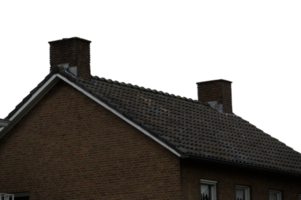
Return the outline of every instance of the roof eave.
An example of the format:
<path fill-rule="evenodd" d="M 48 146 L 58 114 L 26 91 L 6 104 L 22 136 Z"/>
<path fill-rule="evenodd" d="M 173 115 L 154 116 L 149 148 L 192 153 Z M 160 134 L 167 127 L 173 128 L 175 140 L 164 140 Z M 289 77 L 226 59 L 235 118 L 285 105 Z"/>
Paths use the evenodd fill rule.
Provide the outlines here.
<path fill-rule="evenodd" d="M 10 121 L 6 120 L 0 119 L 0 127 L 5 127 L 9 125 Z"/>
<path fill-rule="evenodd" d="M 182 154 L 181 159 L 188 159 L 193 160 L 210 162 L 215 163 L 227 165 L 232 166 L 242 167 L 243 168 L 257 170 L 268 172 L 276 173 L 279 174 L 288 175 L 296 177 L 301 177 L 301 173 L 297 173 L 288 171 L 280 170 L 278 169 L 261 166 L 250 165 L 248 164 L 243 163 L 226 161 L 213 158 L 207 158 L 199 156 L 194 155 L 190 155 L 186 154 L 188 155 L 183 155 Z"/>

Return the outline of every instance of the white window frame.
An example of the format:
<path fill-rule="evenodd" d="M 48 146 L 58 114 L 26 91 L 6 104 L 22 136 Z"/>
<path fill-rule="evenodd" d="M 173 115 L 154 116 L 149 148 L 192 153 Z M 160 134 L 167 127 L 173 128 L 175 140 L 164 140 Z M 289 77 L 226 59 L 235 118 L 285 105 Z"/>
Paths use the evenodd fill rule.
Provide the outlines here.
<path fill-rule="evenodd" d="M 10 200 L 10 198 L 13 200 L 14 200 L 14 195 L 12 194 L 0 193 L 0 199 L 3 200 Z"/>
<path fill-rule="evenodd" d="M 217 182 L 218 181 L 214 181 L 202 179 L 200 180 L 201 184 L 211 185 L 209 186 L 211 186 L 211 190 L 210 192 L 212 199 L 213 200 L 217 200 L 216 188 Z M 200 187 L 200 193 L 201 191 L 201 185 Z"/>
<path fill-rule="evenodd" d="M 239 189 L 244 190 L 245 194 L 245 198 L 246 200 L 250 200 L 250 188 L 246 186 L 238 185 L 236 185 L 236 189 Z"/>
<path fill-rule="evenodd" d="M 17 197 L 29 197 L 29 193 L 27 192 L 25 193 L 16 193 L 12 194 L 0 193 L 0 200 L 13 200 Z"/>
<path fill-rule="evenodd" d="M 281 191 L 273 190 L 269 190 L 269 195 L 272 194 L 276 194 L 277 196 L 277 200 L 282 200 L 282 196 Z"/>

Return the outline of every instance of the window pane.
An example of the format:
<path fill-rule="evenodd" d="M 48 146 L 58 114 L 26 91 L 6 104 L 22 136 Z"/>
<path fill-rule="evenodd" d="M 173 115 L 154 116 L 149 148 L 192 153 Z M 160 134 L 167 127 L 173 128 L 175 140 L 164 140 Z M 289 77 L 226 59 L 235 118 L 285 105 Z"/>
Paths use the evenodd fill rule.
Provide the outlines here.
<path fill-rule="evenodd" d="M 211 200 L 210 192 L 211 188 L 210 185 L 207 185 L 201 184 L 201 192 L 202 200 Z"/>
<path fill-rule="evenodd" d="M 245 190 L 241 189 L 236 189 L 236 200 L 245 200 Z"/>
<path fill-rule="evenodd" d="M 269 196 L 269 200 L 277 200 L 277 194 L 270 194 Z"/>

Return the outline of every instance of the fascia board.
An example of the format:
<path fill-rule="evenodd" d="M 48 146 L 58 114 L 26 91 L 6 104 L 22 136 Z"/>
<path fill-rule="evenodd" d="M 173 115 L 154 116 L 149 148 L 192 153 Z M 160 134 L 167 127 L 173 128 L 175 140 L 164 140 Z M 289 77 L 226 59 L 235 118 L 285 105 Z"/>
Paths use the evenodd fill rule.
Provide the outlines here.
<path fill-rule="evenodd" d="M 176 151 L 154 136 L 147 131 L 124 116 L 95 97 L 88 92 L 67 79 L 63 76 L 59 74 L 55 74 L 41 87 L 38 90 L 9 120 L 11 121 L 7 127 L 0 128 L 0 139 L 22 118 L 25 114 L 32 109 L 34 105 L 36 105 L 43 96 L 47 94 L 47 93 L 59 80 L 63 80 L 64 81 L 97 103 L 113 113 L 117 116 L 124 120 L 126 122 L 134 127 L 158 143 L 166 148 L 173 153 L 179 157 L 181 157 L 181 154 L 180 154 Z"/>
<path fill-rule="evenodd" d="M 40 99 L 46 95 L 51 88 L 61 79 L 55 75 L 53 75 L 50 79 L 35 92 L 25 104 L 21 106 L 17 112 L 8 120 L 12 121 L 7 126 L 0 129 L 0 139 L 25 115 L 38 103 Z"/>

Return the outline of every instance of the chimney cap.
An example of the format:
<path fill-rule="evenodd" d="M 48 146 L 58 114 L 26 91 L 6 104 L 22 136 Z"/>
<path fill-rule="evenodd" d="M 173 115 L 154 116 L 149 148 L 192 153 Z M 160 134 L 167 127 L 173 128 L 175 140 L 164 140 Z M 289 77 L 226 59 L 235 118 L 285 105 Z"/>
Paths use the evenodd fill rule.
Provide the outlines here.
<path fill-rule="evenodd" d="M 60 42 L 64 40 L 69 40 L 76 39 L 84 41 L 91 43 L 91 41 L 89 40 L 78 37 L 73 37 L 69 38 L 64 38 L 59 40 L 49 41 L 49 43 Z"/>
<path fill-rule="evenodd" d="M 223 78 L 220 78 L 216 79 L 212 79 L 199 81 L 195 81 L 194 84 L 195 85 L 202 83 L 214 82 L 219 81 L 223 81 L 228 83 L 235 84 L 235 81 Z"/>

